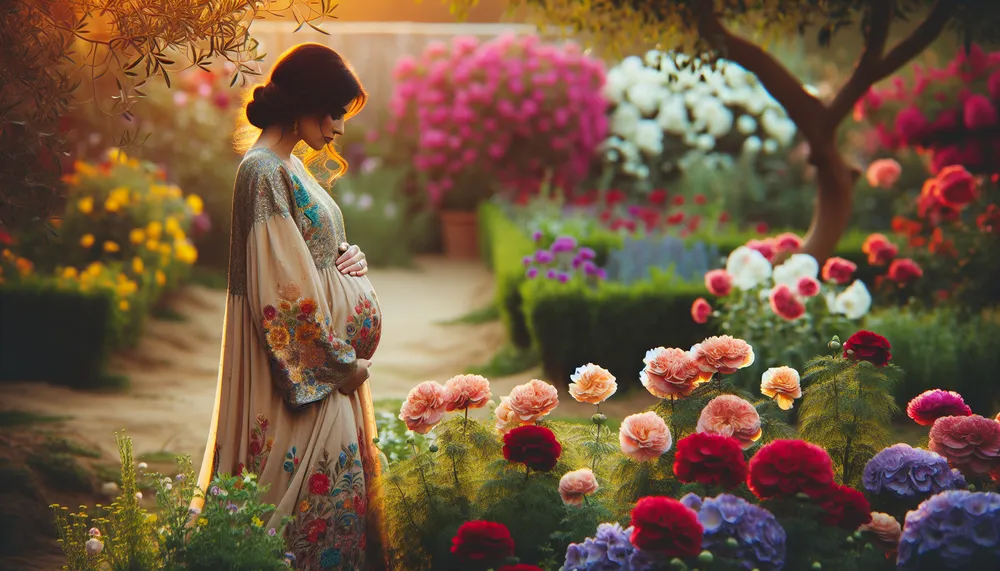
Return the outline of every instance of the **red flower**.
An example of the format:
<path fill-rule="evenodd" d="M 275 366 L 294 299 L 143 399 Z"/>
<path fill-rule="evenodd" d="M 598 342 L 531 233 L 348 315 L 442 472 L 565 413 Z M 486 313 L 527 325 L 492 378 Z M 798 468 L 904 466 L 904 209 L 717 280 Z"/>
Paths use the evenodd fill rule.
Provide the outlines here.
<path fill-rule="evenodd" d="M 834 484 L 826 489 L 814 494 L 809 495 L 818 502 L 825 512 L 823 520 L 827 525 L 838 526 L 846 530 L 853 531 L 872 520 L 870 505 L 868 501 L 862 493 L 847 486 Z"/>
<path fill-rule="evenodd" d="M 975 130 L 991 127 L 996 125 L 998 119 L 997 110 L 992 102 L 985 96 L 981 94 L 974 94 L 967 98 L 963 105 L 963 120 L 964 124 L 968 129 Z"/>
<path fill-rule="evenodd" d="M 683 195 L 675 195 L 671 201 L 673 205 L 678 206 L 683 206 L 685 202 L 685 199 Z"/>
<path fill-rule="evenodd" d="M 317 495 L 325 495 L 329 492 L 331 483 L 329 477 L 322 473 L 317 472 L 311 475 L 309 479 L 309 488 L 311 493 Z"/>
<path fill-rule="evenodd" d="M 551 430 L 547 428 L 533 425 L 528 425 L 512 429 L 504 435 L 503 455 L 508 461 L 523 464 L 532 469 L 539 471 L 549 471 L 554 468 L 562 451 L 560 444 Z"/>
<path fill-rule="evenodd" d="M 310 315 L 316 311 L 317 307 L 316 301 L 310 298 L 305 298 L 300 301 L 299 306 L 301 314 Z"/>
<path fill-rule="evenodd" d="M 771 442 L 761 448 L 749 462 L 749 471 L 748 484 L 752 492 L 761 499 L 794 495 L 799 492 L 818 494 L 833 484 L 833 475 L 832 462 L 828 454 L 823 448 L 801 440 L 786 440 L 780 439 Z"/>
<path fill-rule="evenodd" d="M 622 190 L 613 189 L 608 191 L 605 197 L 605 201 L 608 206 L 612 206 L 622 202 L 625 198 L 625 194 Z"/>
<path fill-rule="evenodd" d="M 947 416 L 971 416 L 973 412 L 958 392 L 936 389 L 923 392 L 912 399 L 907 406 L 907 415 L 918 424 L 924 426 L 931 426 L 939 418 Z"/>
<path fill-rule="evenodd" d="M 962 208 L 978 198 L 978 190 L 975 178 L 962 165 L 952 165 L 942 169 L 936 177 L 935 196 L 943 205 L 953 208 Z"/>
<path fill-rule="evenodd" d="M 500 561 L 513 554 L 515 545 L 508 529 L 504 524 L 486 521 L 477 520 L 464 523 L 458 530 L 452 541 L 451 551 L 460 562 L 467 563 L 490 564 Z"/>
<path fill-rule="evenodd" d="M 759 222 L 755 227 L 755 231 L 759 234 L 764 235 L 769 233 L 769 225 L 765 222 Z"/>
<path fill-rule="evenodd" d="M 769 261 L 773 260 L 777 252 L 775 245 L 772 239 L 758 240 L 751 239 L 744 246 L 759 252 Z"/>
<path fill-rule="evenodd" d="M 898 254 L 898 247 L 888 240 L 883 234 L 877 233 L 873 233 L 867 237 L 862 246 L 862 252 L 867 255 L 869 264 L 874 265 L 883 265 L 887 263 Z"/>
<path fill-rule="evenodd" d="M 263 314 L 266 320 L 271 320 L 276 316 L 277 312 L 276 308 L 271 305 L 268 305 L 263 308 Z"/>
<path fill-rule="evenodd" d="M 986 208 L 984 212 L 977 216 L 976 221 L 977 226 L 983 233 L 1000 233 L 1000 207 L 996 204 L 989 204 Z"/>
<path fill-rule="evenodd" d="M 691 310 L 691 314 L 694 321 L 699 324 L 703 324 L 707 323 L 712 313 L 712 306 L 703 298 L 697 298 L 693 303 Z"/>
<path fill-rule="evenodd" d="M 697 205 L 705 205 L 707 202 L 707 198 L 705 195 L 701 194 L 696 194 L 693 198 L 693 202 Z"/>
<path fill-rule="evenodd" d="M 897 114 L 895 122 L 895 129 L 901 140 L 904 144 L 918 141 L 926 132 L 928 128 L 928 123 L 922 112 L 915 106 L 911 106 L 904 109 Z"/>
<path fill-rule="evenodd" d="M 853 275 L 857 268 L 856 264 L 843 258 L 833 257 L 828 259 L 824 264 L 821 274 L 824 281 L 836 283 L 842 285 L 849 283 Z"/>
<path fill-rule="evenodd" d="M 683 212 L 678 212 L 668 216 L 665 220 L 668 225 L 677 225 L 683 222 L 685 216 Z"/>
<path fill-rule="evenodd" d="M 648 198 L 649 203 L 655 205 L 661 205 L 665 203 L 668 197 L 666 189 L 654 189 L 650 194 Z"/>
<path fill-rule="evenodd" d="M 687 483 L 696 482 L 708 485 L 720 485 L 725 488 L 731 488 L 746 480 L 748 470 L 740 442 L 734 438 L 705 432 L 689 434 L 678 441 L 675 456 L 674 473 L 680 481 Z"/>
<path fill-rule="evenodd" d="M 769 299 L 770 305 L 775 314 L 787 320 L 791 321 L 802 317 L 805 313 L 806 308 L 804 304 L 792 290 L 786 284 L 780 284 L 772 290 Z"/>
<path fill-rule="evenodd" d="M 797 283 L 797 294 L 804 297 L 812 297 L 817 295 L 820 290 L 820 285 L 817 279 L 810 276 L 802 276 Z"/>
<path fill-rule="evenodd" d="M 844 358 L 867 361 L 879 367 L 887 365 L 891 359 L 891 345 L 885 337 L 869 331 L 859 331 L 852 335 L 844 344 Z"/>
<path fill-rule="evenodd" d="M 4 229 L 0 228 L 0 244 L 4 245 L 8 245 L 12 244 L 13 240 L 11 235 Z"/>
<path fill-rule="evenodd" d="M 891 226 L 893 231 L 911 237 L 919 233 L 922 228 L 922 223 L 900 216 L 896 216 L 892 219 Z"/>
<path fill-rule="evenodd" d="M 889 267 L 887 275 L 892 280 L 902 285 L 906 285 L 918 279 L 923 275 L 923 271 L 917 263 L 911 259 L 907 258 L 893 260 Z"/>
<path fill-rule="evenodd" d="M 328 526 L 326 520 L 317 518 L 308 523 L 306 528 L 307 532 L 307 541 L 310 543 L 317 543 L 321 535 L 323 535 L 326 531 Z"/>
<path fill-rule="evenodd" d="M 669 557 L 689 558 L 697 556 L 701 552 L 703 528 L 695 512 L 677 500 L 667 497 L 651 496 L 640 499 L 631 512 L 633 531 L 631 538 L 632 545 L 639 549 L 660 554 Z"/>
<path fill-rule="evenodd" d="M 723 269 L 715 269 L 706 273 L 704 277 L 704 282 L 706 287 L 712 295 L 720 297 L 728 295 L 731 291 L 733 286 L 732 281 L 732 276 Z"/>
<path fill-rule="evenodd" d="M 803 243 L 801 238 L 795 234 L 790 232 L 786 232 L 776 236 L 773 240 L 778 252 L 788 252 L 792 253 L 797 252 L 801 249 Z"/>

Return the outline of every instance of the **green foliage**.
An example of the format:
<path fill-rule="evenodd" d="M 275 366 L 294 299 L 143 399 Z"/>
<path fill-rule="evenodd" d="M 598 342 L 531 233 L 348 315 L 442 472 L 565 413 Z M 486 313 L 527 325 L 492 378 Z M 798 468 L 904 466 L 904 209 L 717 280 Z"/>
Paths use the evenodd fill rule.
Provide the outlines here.
<path fill-rule="evenodd" d="M 529 370 L 539 364 L 539 358 L 537 352 L 532 349 L 520 349 L 509 344 L 502 345 L 488 362 L 467 368 L 466 373 L 478 374 L 488 378 L 509 376 Z"/>
<path fill-rule="evenodd" d="M 496 303 L 492 302 L 480 308 L 475 309 L 464 315 L 451 320 L 440 322 L 444 325 L 475 325 L 492 322 L 499 320 L 499 310 Z"/>
<path fill-rule="evenodd" d="M 379 448 L 390 462 L 396 462 L 412 456 L 414 446 L 421 450 L 436 440 L 436 433 L 430 433 L 426 435 L 415 434 L 406 427 L 405 423 L 398 418 L 401 402 L 393 400 L 391 401 L 379 401 L 376 405 L 376 425 L 379 440 L 377 444 Z M 413 445 L 409 444 L 412 439 Z"/>
<path fill-rule="evenodd" d="M 893 416 L 900 412 L 892 395 L 892 389 L 902 376 L 902 370 L 892 365 L 877 367 L 866 361 L 855 361 L 836 356 L 824 356 L 811 360 L 801 381 L 805 388 L 800 413 L 800 434 L 803 439 L 819 445 L 828 451 L 843 484 L 858 488 L 865 464 L 878 452 L 890 444 L 890 426 Z"/>
<path fill-rule="evenodd" d="M 522 302 L 519 287 L 521 283 L 525 279 L 522 258 L 532 252 L 533 245 L 530 238 L 516 225 L 508 219 L 499 205 L 489 202 L 483 202 L 479 208 L 478 220 L 479 226 L 488 238 L 485 242 L 490 247 L 489 258 L 495 278 L 496 301 L 501 319 L 512 343 L 517 347 L 524 348 L 531 346 L 531 340 L 521 307 Z"/>

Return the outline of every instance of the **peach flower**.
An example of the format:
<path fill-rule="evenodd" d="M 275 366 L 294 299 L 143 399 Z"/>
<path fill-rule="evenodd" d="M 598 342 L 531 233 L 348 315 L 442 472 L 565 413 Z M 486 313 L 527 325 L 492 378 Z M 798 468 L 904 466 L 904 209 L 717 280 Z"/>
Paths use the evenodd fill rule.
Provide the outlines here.
<path fill-rule="evenodd" d="M 691 352 L 700 370 L 707 373 L 734 374 L 737 370 L 753 364 L 755 357 L 752 347 L 745 341 L 728 335 L 710 337 L 692 347 Z"/>
<path fill-rule="evenodd" d="M 640 374 L 641 383 L 650 393 L 659 398 L 670 399 L 677 399 L 689 395 L 699 383 L 704 382 L 711 377 L 699 369 L 696 362 L 690 353 L 678 348 L 657 347 L 648 351 L 644 359 L 645 368 Z"/>
<path fill-rule="evenodd" d="M 578 402 L 597 405 L 603 402 L 613 395 L 617 389 L 616 379 L 609 371 L 595 364 L 590 363 L 577 368 L 574 374 L 570 376 L 572 382 L 568 389 L 571 396 Z"/>
<path fill-rule="evenodd" d="M 419 384 L 411 390 L 401 408 L 399 417 L 406 425 L 408 429 L 420 434 L 426 434 L 443 419 L 446 410 L 447 402 L 447 391 L 441 384 L 433 381 L 426 381 Z"/>
<path fill-rule="evenodd" d="M 533 379 L 527 383 L 515 387 L 508 397 L 503 398 L 512 412 L 524 423 L 537 421 L 547 415 L 558 406 L 558 391 L 554 386 L 538 379 Z"/>
<path fill-rule="evenodd" d="M 649 461 L 654 460 L 668 451 L 672 445 L 672 439 L 671 434 L 664 420 L 652 410 L 642 413 L 630 415 L 623 420 L 619 433 L 619 439 L 622 452 L 636 461 Z"/>
<path fill-rule="evenodd" d="M 597 491 L 599 487 L 594 474 L 591 469 L 587 468 L 577 470 L 566 473 L 561 479 L 559 483 L 559 492 L 565 504 L 574 505 L 579 505 L 584 501 L 584 496 L 592 494 Z"/>
<path fill-rule="evenodd" d="M 901 534 L 901 525 L 895 518 L 885 513 L 879 512 L 871 512 L 872 521 L 859 527 L 859 531 L 868 531 L 872 532 L 880 546 L 889 551 L 896 551 Z"/>
<path fill-rule="evenodd" d="M 879 159 L 871 163 L 868 168 L 866 174 L 866 178 L 870 186 L 884 189 L 891 188 L 899 180 L 901 173 L 901 167 L 899 163 L 892 159 Z"/>
<path fill-rule="evenodd" d="M 491 395 L 489 382 L 484 376 L 468 374 L 470 375 L 458 375 L 448 380 L 444 385 L 447 392 L 447 411 L 474 409 L 483 408 L 489 400 Z"/>
<path fill-rule="evenodd" d="M 737 396 L 726 394 L 715 397 L 703 408 L 695 430 L 700 433 L 704 432 L 736 438 L 744 449 L 748 449 L 762 436 L 761 421 L 758 413 L 752 404 Z"/>
<path fill-rule="evenodd" d="M 947 459 L 950 465 L 967 477 L 975 478 L 985 476 L 995 468 L 1000 467 L 1000 422 L 977 415 L 969 416 L 947 416 L 936 419 L 929 432 L 929 448 Z"/>
<path fill-rule="evenodd" d="M 500 404 L 495 408 L 494 413 L 496 420 L 495 427 L 498 433 L 504 434 L 514 428 L 523 424 L 510 408 L 507 403 L 506 399 L 502 399 Z"/>
<path fill-rule="evenodd" d="M 298 285 L 292 281 L 287 283 L 278 285 L 277 292 L 280 300 L 283 300 L 293 302 L 297 301 L 300 297 L 301 291 Z"/>
<path fill-rule="evenodd" d="M 792 409 L 794 400 L 802 396 L 799 373 L 793 368 L 784 366 L 774 368 L 770 368 L 762 374 L 761 391 L 765 396 L 774 399 L 782 410 Z"/>

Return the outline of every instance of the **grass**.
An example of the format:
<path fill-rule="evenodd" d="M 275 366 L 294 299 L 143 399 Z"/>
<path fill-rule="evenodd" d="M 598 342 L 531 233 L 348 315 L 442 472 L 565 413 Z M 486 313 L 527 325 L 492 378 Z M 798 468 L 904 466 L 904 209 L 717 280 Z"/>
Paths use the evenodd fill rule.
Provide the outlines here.
<path fill-rule="evenodd" d="M 166 450 L 158 450 L 160 451 L 149 452 L 138 455 L 137 460 L 149 463 L 162 463 L 175 464 L 178 453 Z"/>
<path fill-rule="evenodd" d="M 91 448 L 64 438 L 53 437 L 49 437 L 43 446 L 46 453 L 53 454 L 67 454 L 78 457 L 101 458 L 101 453 L 99 449 Z"/>
<path fill-rule="evenodd" d="M 490 361 L 484 364 L 468 368 L 465 373 L 482 375 L 488 378 L 509 376 L 523 372 L 537 366 L 540 361 L 536 352 L 530 349 L 526 350 L 520 349 L 508 344 L 500 348 Z"/>
<path fill-rule="evenodd" d="M 90 493 L 94 490 L 94 482 L 91 474 L 77 459 L 74 455 L 66 453 L 54 453 L 50 454 L 34 453 L 27 458 L 27 465 L 50 487 L 64 491 Z"/>
<path fill-rule="evenodd" d="M 19 427 L 35 424 L 60 422 L 70 419 L 70 416 L 63 416 L 43 415 L 27 411 L 19 410 L 5 410 L 0 412 L 0 428 Z"/>
<path fill-rule="evenodd" d="M 442 325 L 457 325 L 461 324 L 468 325 L 475 325 L 493 322 L 499 320 L 499 307 L 495 302 L 488 305 L 474 310 L 464 315 L 454 319 L 438 322 Z"/>

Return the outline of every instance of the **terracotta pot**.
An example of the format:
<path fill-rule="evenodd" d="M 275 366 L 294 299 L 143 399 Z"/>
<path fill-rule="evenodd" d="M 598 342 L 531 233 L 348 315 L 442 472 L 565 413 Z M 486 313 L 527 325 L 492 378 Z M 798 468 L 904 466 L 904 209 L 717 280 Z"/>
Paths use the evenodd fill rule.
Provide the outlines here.
<path fill-rule="evenodd" d="M 442 210 L 440 214 L 442 229 L 442 239 L 445 255 L 450 258 L 457 259 L 477 259 L 481 256 L 478 244 L 478 224 L 477 211 L 460 211 Z"/>

